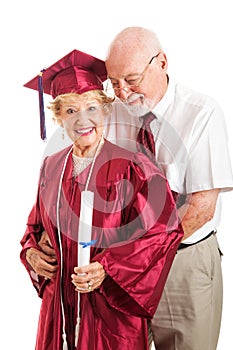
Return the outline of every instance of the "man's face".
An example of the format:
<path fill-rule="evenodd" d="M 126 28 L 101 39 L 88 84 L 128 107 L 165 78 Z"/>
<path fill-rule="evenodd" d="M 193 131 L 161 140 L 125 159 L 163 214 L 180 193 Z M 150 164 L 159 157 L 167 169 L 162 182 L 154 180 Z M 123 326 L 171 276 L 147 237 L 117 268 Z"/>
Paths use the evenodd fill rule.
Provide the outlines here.
<path fill-rule="evenodd" d="M 157 104 L 164 94 L 166 90 L 167 84 L 166 70 L 167 66 L 166 57 L 163 53 L 158 53 L 148 58 L 146 62 L 140 55 L 140 59 L 133 59 L 135 60 L 120 58 L 115 55 L 110 55 L 110 56 L 106 63 L 108 74 L 111 84 L 116 96 L 124 103 L 131 114 L 137 116 L 143 115 L 153 108 Z"/>

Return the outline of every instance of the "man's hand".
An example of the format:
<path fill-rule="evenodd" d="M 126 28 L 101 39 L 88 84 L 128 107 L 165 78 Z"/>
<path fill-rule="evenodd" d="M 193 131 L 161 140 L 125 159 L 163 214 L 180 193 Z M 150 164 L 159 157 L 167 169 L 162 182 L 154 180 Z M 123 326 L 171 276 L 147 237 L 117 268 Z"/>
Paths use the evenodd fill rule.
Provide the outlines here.
<path fill-rule="evenodd" d="M 28 262 L 36 273 L 41 276 L 46 277 L 44 278 L 50 279 L 56 276 L 57 268 L 57 262 L 55 254 L 54 248 L 53 248 L 48 235 L 46 231 L 44 231 L 38 244 L 42 251 L 39 250 L 34 248 L 29 248 L 26 252 L 26 258 Z"/>
<path fill-rule="evenodd" d="M 26 258 L 28 262 L 36 273 L 39 275 L 44 277 L 48 279 L 55 277 L 57 270 L 57 265 L 56 260 L 54 257 L 47 255 L 40 251 L 34 248 L 29 248 L 26 253 Z"/>
<path fill-rule="evenodd" d="M 55 252 L 54 248 L 53 248 L 49 237 L 46 231 L 43 231 L 41 237 L 40 242 L 39 240 L 38 244 L 41 249 L 45 254 L 50 256 L 54 258 L 56 258 Z"/>

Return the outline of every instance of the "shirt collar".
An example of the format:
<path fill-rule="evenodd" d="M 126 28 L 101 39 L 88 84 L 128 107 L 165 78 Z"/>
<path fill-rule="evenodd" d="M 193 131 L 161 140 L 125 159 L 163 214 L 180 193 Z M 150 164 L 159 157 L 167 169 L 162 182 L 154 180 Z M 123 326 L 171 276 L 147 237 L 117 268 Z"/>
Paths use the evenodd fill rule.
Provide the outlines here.
<path fill-rule="evenodd" d="M 175 96 L 175 90 L 176 86 L 175 82 L 170 79 L 170 77 L 169 76 L 169 81 L 167 89 L 163 97 L 162 98 L 152 111 L 153 113 L 159 120 L 162 119 L 166 111 L 173 101 Z"/>

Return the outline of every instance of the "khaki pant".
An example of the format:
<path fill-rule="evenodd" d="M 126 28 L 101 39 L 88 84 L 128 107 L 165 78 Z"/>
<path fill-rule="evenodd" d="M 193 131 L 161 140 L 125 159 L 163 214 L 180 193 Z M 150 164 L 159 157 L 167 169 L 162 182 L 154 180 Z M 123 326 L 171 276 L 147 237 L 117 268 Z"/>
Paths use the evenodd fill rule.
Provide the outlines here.
<path fill-rule="evenodd" d="M 168 277 L 162 297 L 157 310 L 151 324 L 151 328 L 153 335 L 156 350 L 216 350 L 220 328 L 222 308 L 222 285 L 221 258 L 216 237 L 216 235 L 212 235 L 211 237 L 197 244 L 184 249 L 178 250 Z"/>

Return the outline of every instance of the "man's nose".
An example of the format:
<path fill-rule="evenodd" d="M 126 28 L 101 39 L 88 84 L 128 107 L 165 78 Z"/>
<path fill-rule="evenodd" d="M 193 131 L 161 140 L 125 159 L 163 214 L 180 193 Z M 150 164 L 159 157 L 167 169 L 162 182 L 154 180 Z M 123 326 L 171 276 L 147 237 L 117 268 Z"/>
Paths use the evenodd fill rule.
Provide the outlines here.
<path fill-rule="evenodd" d="M 126 100 L 127 98 L 132 92 L 129 85 L 125 82 L 122 82 L 117 90 L 116 94 L 117 96 L 118 97 L 123 100 Z"/>

